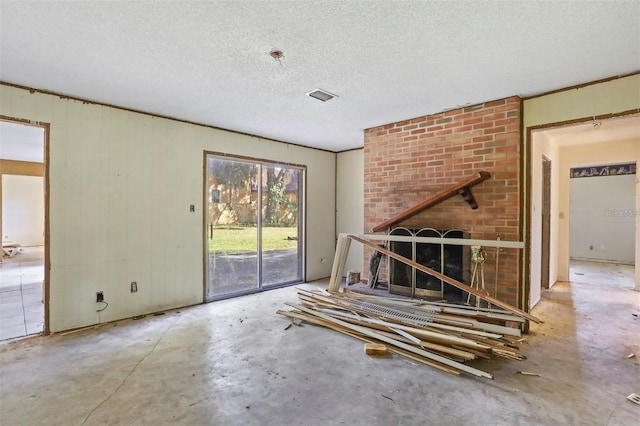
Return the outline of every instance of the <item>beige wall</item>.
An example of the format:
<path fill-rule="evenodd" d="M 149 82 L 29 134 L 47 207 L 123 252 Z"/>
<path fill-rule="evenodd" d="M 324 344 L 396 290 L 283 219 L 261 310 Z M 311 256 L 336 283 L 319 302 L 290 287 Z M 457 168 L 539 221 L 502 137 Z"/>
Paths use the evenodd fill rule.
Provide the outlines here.
<path fill-rule="evenodd" d="M 44 181 L 42 176 L 2 174 L 2 208 L 0 209 L 2 217 L 2 242 L 17 244 L 24 246 L 44 246 Z"/>
<path fill-rule="evenodd" d="M 3 176 L 6 175 L 33 176 L 44 176 L 44 164 L 42 163 L 31 162 L 0 159 L 0 236 L 4 242 L 5 240 L 5 233 L 2 226 L 3 208 L 3 194 L 2 190 L 3 182 Z M 0 259 L 0 263 L 2 263 L 2 259 Z"/>
<path fill-rule="evenodd" d="M 2 85 L 0 89 L 0 116 L 50 123 L 49 151 L 50 155 L 50 330 L 57 331 L 203 302 L 203 150 L 307 165 L 306 237 L 306 279 L 312 280 L 330 276 L 331 262 L 321 263 L 320 259 L 333 259 L 335 243 L 335 154 L 234 133 L 72 100 Z M 103 290 L 109 306 L 103 313 L 96 313 L 95 292 Z M 129 281 L 137 281 L 139 292 L 130 294 Z M 195 204 L 195 213 L 188 212 L 191 204 Z"/>
<path fill-rule="evenodd" d="M 359 234 L 364 232 L 364 149 L 358 149 L 337 154 L 336 206 L 336 233 L 352 233 Z M 351 244 L 347 261 L 344 271 L 353 270 L 363 271 L 363 246 L 359 244 Z M 365 278 L 369 273 L 363 273 L 360 277 Z"/>
<path fill-rule="evenodd" d="M 529 145 L 537 143 L 534 131 L 529 141 L 527 129 L 534 127 L 604 115 L 636 111 L 640 108 L 640 74 L 629 76 L 579 88 L 570 89 L 535 98 L 525 100 L 523 117 L 525 132 L 525 136 L 523 153 L 525 162 L 531 165 L 531 180 L 524 174 L 523 187 L 525 194 L 530 192 L 530 199 L 524 199 L 524 210 L 531 212 L 531 223 L 524 223 L 525 229 L 531 229 L 531 238 L 524 243 L 531 248 L 530 256 L 527 260 L 530 266 L 531 275 L 522 279 L 530 279 L 529 306 L 533 307 L 539 298 L 539 276 L 534 278 L 533 271 L 540 270 L 540 259 L 539 252 L 535 251 L 539 232 L 533 220 L 538 212 L 533 210 L 536 206 L 538 190 L 536 186 L 541 184 L 541 165 L 537 157 L 540 150 L 531 152 L 531 157 L 528 157 Z M 566 250 L 561 246 L 569 241 L 561 241 L 568 230 L 565 216 L 569 212 L 559 205 L 560 194 L 551 196 L 558 204 L 555 219 L 558 227 L 557 238 L 552 241 L 552 251 L 557 252 L 555 273 L 558 280 L 568 280 L 568 245 Z M 640 266 L 640 238 L 636 238 L 636 264 Z M 640 267 L 636 267 L 636 288 L 640 290 Z M 640 235 L 640 217 L 636 222 L 636 235 Z M 559 169 L 560 177 L 564 173 L 563 168 Z M 564 222 L 560 220 L 560 215 L 564 215 Z M 568 181 L 568 170 L 566 174 Z"/>
<path fill-rule="evenodd" d="M 578 88 L 566 90 L 551 94 L 524 100 L 524 106 L 525 110 L 524 119 L 525 128 L 540 125 L 565 121 L 638 109 L 640 104 L 640 74 L 634 75 Z"/>

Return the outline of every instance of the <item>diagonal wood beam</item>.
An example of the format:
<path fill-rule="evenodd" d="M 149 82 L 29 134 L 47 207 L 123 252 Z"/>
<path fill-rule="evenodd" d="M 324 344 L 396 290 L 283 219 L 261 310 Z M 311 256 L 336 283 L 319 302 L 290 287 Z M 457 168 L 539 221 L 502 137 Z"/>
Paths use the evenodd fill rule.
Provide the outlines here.
<path fill-rule="evenodd" d="M 391 251 L 383 248 L 374 242 L 366 239 L 360 238 L 354 235 L 347 235 L 348 238 L 358 242 L 366 246 L 373 248 L 386 255 L 415 268 L 420 271 L 439 279 L 459 289 L 472 294 L 477 297 L 488 302 L 493 305 L 498 306 L 513 313 L 518 316 L 527 319 L 536 323 L 542 323 L 542 320 L 509 304 L 477 290 L 463 283 L 425 266 L 405 257 Z M 337 292 L 339 288 L 329 286 L 329 291 Z"/>
<path fill-rule="evenodd" d="M 491 175 L 485 171 L 480 171 L 471 177 L 451 186 L 443 191 L 417 205 L 410 208 L 402 212 L 398 215 L 374 227 L 372 231 L 378 232 L 390 227 L 419 213 L 457 194 L 461 194 L 465 200 L 469 202 L 473 209 L 478 208 L 474 200 L 469 188 L 488 179 Z"/>

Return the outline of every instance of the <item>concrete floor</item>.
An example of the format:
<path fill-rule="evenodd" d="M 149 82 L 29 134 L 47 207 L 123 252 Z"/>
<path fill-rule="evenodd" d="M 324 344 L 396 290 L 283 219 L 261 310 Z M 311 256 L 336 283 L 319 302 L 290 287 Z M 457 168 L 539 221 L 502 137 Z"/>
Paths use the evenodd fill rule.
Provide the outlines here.
<path fill-rule="evenodd" d="M 294 287 L 178 310 L 137 320 L 126 320 L 63 336 L 36 337 L 0 344 L 0 425 L 58 424 L 63 425 L 121 424 L 125 425 L 176 424 L 199 425 L 501 425 L 638 425 L 640 407 L 624 399 L 632 392 L 640 393 L 640 295 L 633 290 L 633 268 L 613 270 L 588 264 L 572 269 L 573 283 L 560 283 L 546 292 L 534 312 L 547 322 L 533 326 L 522 351 L 530 358 L 522 362 L 500 360 L 473 364 L 496 375 L 493 381 L 466 376 L 455 377 L 397 356 L 378 358 L 365 356 L 362 342 L 332 331 L 309 325 L 284 329 L 289 321 L 274 312 L 296 298 Z M 520 370 L 537 373 L 540 377 L 517 375 Z"/>

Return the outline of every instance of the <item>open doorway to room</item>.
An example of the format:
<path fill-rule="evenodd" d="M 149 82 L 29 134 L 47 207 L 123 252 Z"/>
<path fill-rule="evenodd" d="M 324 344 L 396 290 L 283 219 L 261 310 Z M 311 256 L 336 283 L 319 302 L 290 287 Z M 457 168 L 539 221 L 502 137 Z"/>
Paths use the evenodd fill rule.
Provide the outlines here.
<path fill-rule="evenodd" d="M 529 308 L 533 307 L 540 299 L 541 290 L 545 285 L 543 254 L 549 254 L 549 289 L 558 281 L 571 281 L 585 273 L 580 268 L 595 266 L 584 262 L 610 262 L 606 266 L 611 276 L 638 276 L 636 269 L 639 243 L 636 230 L 640 227 L 638 208 L 640 204 L 640 183 L 636 174 L 636 165 L 640 160 L 640 115 L 636 114 L 601 120 L 586 119 L 579 123 L 559 124 L 531 132 L 530 143 L 531 192 L 530 205 L 531 226 Z M 585 175 L 593 173 L 594 184 L 598 181 L 599 188 L 582 188 L 577 195 L 571 188 L 579 178 L 573 177 L 575 172 L 585 177 L 578 186 L 591 187 Z M 549 197 L 550 236 L 547 249 L 544 229 L 545 201 Z M 549 173 L 545 173 L 545 159 L 551 160 L 554 166 Z M 545 194 L 545 181 L 550 177 L 550 183 L 549 194 Z M 619 192 L 624 199 L 622 203 L 612 197 Z M 640 289 L 635 279 L 629 281 L 636 289 Z M 586 249 L 587 255 L 578 252 Z"/>
<path fill-rule="evenodd" d="M 0 265 L 0 341 L 40 333 L 46 331 L 45 320 L 46 316 L 45 307 L 46 294 L 45 287 L 45 262 L 47 249 L 45 212 L 46 208 L 45 128 L 16 121 L 7 121 L 3 119 L 0 123 L 0 194 L 1 230 L 3 255 Z"/>

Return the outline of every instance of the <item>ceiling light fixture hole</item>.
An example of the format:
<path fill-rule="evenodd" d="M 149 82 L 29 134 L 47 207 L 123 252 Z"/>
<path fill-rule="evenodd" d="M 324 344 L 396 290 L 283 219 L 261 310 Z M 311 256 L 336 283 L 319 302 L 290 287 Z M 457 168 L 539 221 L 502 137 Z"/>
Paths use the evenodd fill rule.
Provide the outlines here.
<path fill-rule="evenodd" d="M 277 61 L 280 62 L 284 57 L 284 53 L 280 50 L 276 48 L 273 48 L 269 53 L 269 55 Z"/>

